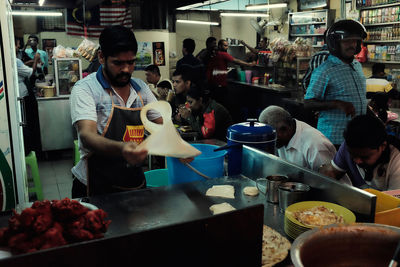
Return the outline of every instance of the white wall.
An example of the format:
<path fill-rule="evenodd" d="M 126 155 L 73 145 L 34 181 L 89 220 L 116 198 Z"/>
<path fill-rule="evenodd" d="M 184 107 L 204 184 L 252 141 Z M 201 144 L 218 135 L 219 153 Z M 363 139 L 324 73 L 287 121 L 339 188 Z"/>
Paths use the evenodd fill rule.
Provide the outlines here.
<path fill-rule="evenodd" d="M 257 33 L 251 25 L 249 17 L 221 17 L 221 39 L 231 38 L 236 39 L 244 40 L 246 43 L 252 47 L 255 47 L 257 44 Z"/>
<path fill-rule="evenodd" d="M 138 42 L 164 42 L 165 56 L 166 65 L 164 66 L 159 66 L 160 70 L 160 72 L 163 78 L 170 78 L 169 71 L 170 63 L 169 59 L 170 45 L 170 33 L 166 30 L 137 30 L 135 31 L 134 31 L 136 38 Z M 135 70 L 133 74 L 134 77 L 139 78 L 145 81 L 146 81 L 145 76 L 145 71 L 139 71 Z"/>

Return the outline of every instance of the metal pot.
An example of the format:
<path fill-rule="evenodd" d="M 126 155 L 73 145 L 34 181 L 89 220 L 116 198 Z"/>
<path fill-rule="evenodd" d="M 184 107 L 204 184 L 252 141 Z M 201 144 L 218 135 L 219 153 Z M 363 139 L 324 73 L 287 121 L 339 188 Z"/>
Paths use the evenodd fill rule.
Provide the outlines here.
<path fill-rule="evenodd" d="M 246 122 L 235 124 L 229 127 L 227 131 L 227 138 L 228 158 L 228 175 L 237 175 L 241 173 L 242 161 L 242 144 L 247 145 L 264 151 L 270 153 L 275 154 L 276 132 L 274 128 L 269 125 L 257 122 L 257 119 L 250 119 Z"/>
<path fill-rule="evenodd" d="M 369 223 L 356 223 L 349 225 L 332 225 L 314 229 L 306 232 L 297 237 L 292 245 L 290 253 L 293 264 L 297 267 L 306 267 L 310 266 L 314 267 L 353 266 L 367 267 L 384 266 L 388 266 L 394 253 L 400 238 L 400 228 L 384 225 Z"/>

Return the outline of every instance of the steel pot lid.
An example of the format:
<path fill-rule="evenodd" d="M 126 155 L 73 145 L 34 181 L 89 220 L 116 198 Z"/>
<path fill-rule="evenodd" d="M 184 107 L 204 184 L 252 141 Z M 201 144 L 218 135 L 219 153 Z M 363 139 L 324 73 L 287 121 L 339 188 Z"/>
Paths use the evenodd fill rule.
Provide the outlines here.
<path fill-rule="evenodd" d="M 257 122 L 257 119 L 252 119 L 245 122 L 235 124 L 230 126 L 227 131 L 227 139 L 233 141 L 237 142 L 250 143 L 259 143 L 272 141 L 276 141 L 276 133 L 275 129 L 271 126 L 263 123 Z"/>

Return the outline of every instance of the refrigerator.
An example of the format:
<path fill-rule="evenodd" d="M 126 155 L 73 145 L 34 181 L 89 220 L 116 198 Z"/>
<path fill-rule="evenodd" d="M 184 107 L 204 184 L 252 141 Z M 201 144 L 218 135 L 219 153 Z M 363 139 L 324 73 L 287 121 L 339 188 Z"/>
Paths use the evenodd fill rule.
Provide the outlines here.
<path fill-rule="evenodd" d="M 10 4 L 8 0 L 0 1 L 0 27 L 1 31 L 0 44 L 0 151 L 0 207 L 1 211 L 9 210 L 15 207 L 19 203 L 24 203 L 29 201 L 26 178 L 25 156 L 23 142 L 21 112 L 19 96 L 14 38 L 13 24 Z"/>

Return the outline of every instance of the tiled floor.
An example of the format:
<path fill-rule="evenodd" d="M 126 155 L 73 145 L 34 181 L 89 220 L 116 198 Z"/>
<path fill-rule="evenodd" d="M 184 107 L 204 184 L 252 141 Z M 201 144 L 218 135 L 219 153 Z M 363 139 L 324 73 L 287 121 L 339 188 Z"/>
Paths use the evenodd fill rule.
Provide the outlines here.
<path fill-rule="evenodd" d="M 49 200 L 56 199 L 62 199 L 66 197 L 71 198 L 72 177 L 71 170 L 73 163 L 72 154 L 72 150 L 66 150 L 64 151 L 60 151 L 45 153 L 38 158 L 39 174 L 41 179 L 44 198 Z"/>

